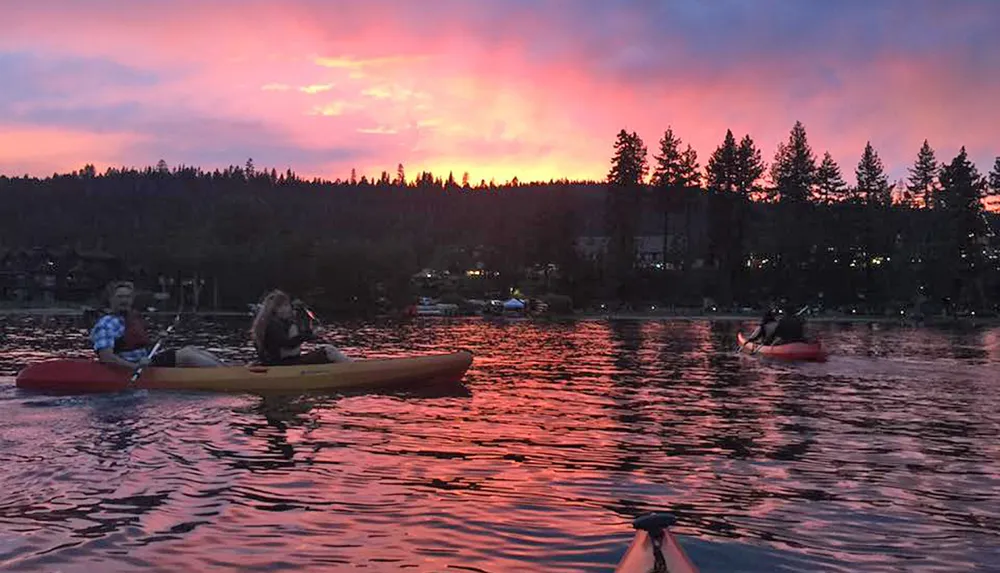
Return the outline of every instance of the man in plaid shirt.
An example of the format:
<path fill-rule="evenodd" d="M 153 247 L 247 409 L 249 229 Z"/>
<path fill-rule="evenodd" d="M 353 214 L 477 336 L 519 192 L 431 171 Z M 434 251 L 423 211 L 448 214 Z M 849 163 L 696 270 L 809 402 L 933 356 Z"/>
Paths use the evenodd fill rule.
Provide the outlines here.
<path fill-rule="evenodd" d="M 114 282 L 109 288 L 110 313 L 101 317 L 91 331 L 91 341 L 100 361 L 107 364 L 115 364 L 132 369 L 148 365 L 163 367 L 186 366 L 196 367 L 226 366 L 223 362 L 207 351 L 189 346 L 183 348 L 162 350 L 150 358 L 148 354 L 151 346 L 144 322 L 139 314 L 132 309 L 134 298 L 134 285 L 130 282 Z"/>

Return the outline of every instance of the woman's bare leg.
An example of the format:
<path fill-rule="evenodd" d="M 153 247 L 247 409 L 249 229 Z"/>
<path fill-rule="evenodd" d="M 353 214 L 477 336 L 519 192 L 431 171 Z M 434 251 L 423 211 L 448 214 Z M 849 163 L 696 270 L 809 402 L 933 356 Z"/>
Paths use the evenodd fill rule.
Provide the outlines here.
<path fill-rule="evenodd" d="M 354 360 L 347 356 L 337 348 L 331 345 L 323 345 L 322 349 L 323 348 L 327 355 L 328 359 L 332 362 L 350 362 Z"/>
<path fill-rule="evenodd" d="M 178 367 L 223 367 L 228 365 L 225 362 L 215 356 L 208 351 L 191 346 L 187 346 L 177 350 L 176 359 Z"/>

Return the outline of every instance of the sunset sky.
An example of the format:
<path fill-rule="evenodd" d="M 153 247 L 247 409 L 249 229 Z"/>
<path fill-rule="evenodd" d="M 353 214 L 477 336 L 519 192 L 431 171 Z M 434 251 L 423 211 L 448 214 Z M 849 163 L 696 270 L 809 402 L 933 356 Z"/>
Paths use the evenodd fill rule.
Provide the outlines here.
<path fill-rule="evenodd" d="M 730 127 L 738 137 L 750 132 L 769 161 L 796 119 L 804 122 L 815 152 L 831 151 L 849 182 L 866 141 L 870 139 L 894 178 L 904 176 L 925 137 L 943 159 L 951 159 L 964 144 L 982 172 L 990 171 L 1000 143 L 1000 0 L 413 0 L 148 0 L 142 1 L 0 0 L 0 173 L 46 175 L 83 166 L 152 165 L 158 160 L 212 168 L 254 160 L 259 167 L 292 168 L 301 175 L 346 178 L 353 167 L 372 177 L 403 162 L 410 177 L 423 169 L 480 179 L 605 178 L 616 132 L 622 128 L 638 131 L 652 152 L 667 125 L 698 151 L 702 165 Z"/>

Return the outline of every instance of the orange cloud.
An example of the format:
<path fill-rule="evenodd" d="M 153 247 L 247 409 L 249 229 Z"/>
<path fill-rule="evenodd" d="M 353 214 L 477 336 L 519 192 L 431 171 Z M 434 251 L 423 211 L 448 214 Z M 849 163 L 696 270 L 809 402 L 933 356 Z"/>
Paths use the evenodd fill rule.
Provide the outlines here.
<path fill-rule="evenodd" d="M 330 91 L 335 86 L 331 82 L 326 84 L 317 84 L 298 87 L 299 91 L 312 95 L 323 92 Z"/>
<path fill-rule="evenodd" d="M 390 56 L 386 57 L 382 57 L 362 59 L 357 59 L 349 57 L 319 57 L 314 60 L 317 65 L 329 68 L 339 68 L 354 69 L 397 64 L 408 64 L 425 60 L 427 58 L 420 56 Z"/>
<path fill-rule="evenodd" d="M 140 137 L 122 133 L 92 133 L 53 128 L 25 127 L 0 125 L 0 173 L 11 175 L 29 174 L 43 176 L 58 172 L 68 172 L 80 169 L 86 163 L 93 163 L 101 169 L 117 165 L 117 159 L 131 145 L 137 142 Z"/>

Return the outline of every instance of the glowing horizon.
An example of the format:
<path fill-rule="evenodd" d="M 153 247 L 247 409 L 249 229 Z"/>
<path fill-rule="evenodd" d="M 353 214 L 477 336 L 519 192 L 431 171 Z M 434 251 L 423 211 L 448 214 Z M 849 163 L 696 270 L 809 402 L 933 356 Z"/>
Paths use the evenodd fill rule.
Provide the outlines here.
<path fill-rule="evenodd" d="M 410 180 L 421 171 L 478 181 L 604 180 L 615 136 L 620 129 L 639 132 L 652 155 L 667 126 L 697 150 L 702 168 L 729 128 L 738 137 L 750 133 L 768 163 L 796 120 L 804 122 L 816 156 L 830 150 L 849 183 L 865 143 L 870 140 L 885 162 L 891 181 L 903 177 L 927 138 L 942 162 L 950 161 L 964 144 L 982 174 L 988 173 L 999 154 L 1000 84 L 1000 41 L 989 24 L 1000 19 L 1000 4 L 971 0 L 943 4 L 929 1 L 841 2 L 836 8 L 777 0 L 712 9 L 694 1 L 627 5 L 591 0 L 440 2 L 420 7 L 400 1 L 338 2 L 247 0 L 118 2 L 99 0 L 86 4 L 55 0 L 44 5 L 8 5 L 0 41 L 0 70 L 6 85 L 0 97 L 0 174 L 45 176 L 93 164 L 98 168 L 155 165 L 158 160 L 213 169 L 253 160 L 257 166 L 328 179 L 347 179 L 352 169 L 372 179 L 402 163 Z"/>

